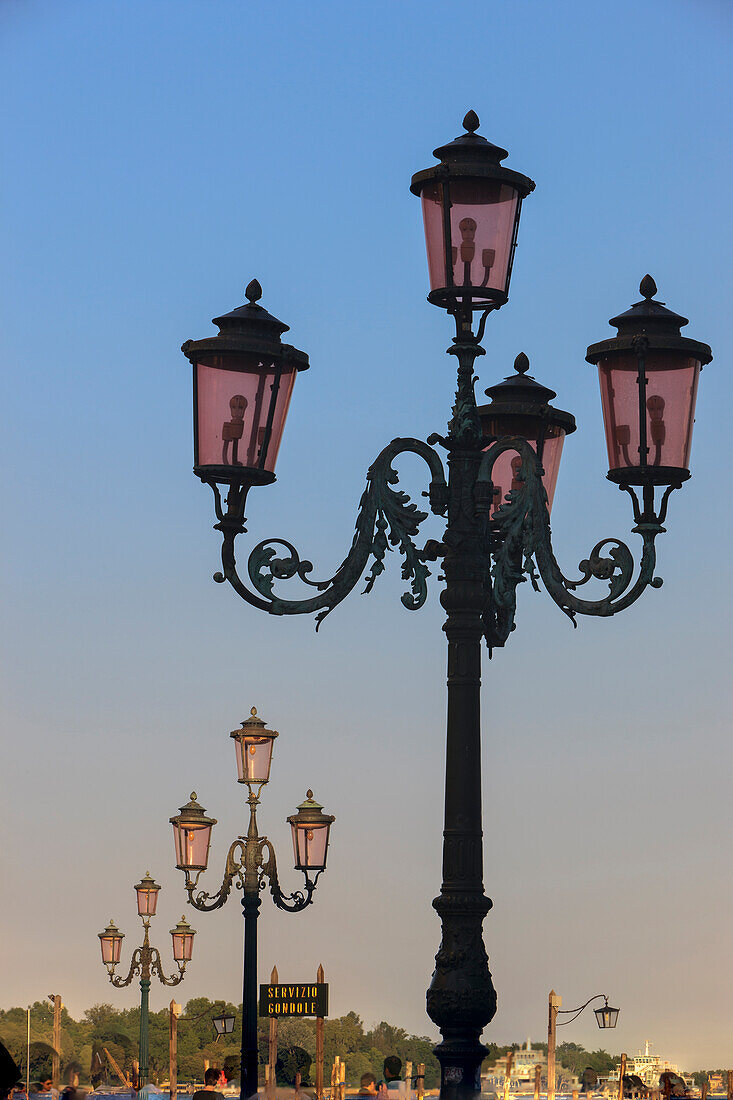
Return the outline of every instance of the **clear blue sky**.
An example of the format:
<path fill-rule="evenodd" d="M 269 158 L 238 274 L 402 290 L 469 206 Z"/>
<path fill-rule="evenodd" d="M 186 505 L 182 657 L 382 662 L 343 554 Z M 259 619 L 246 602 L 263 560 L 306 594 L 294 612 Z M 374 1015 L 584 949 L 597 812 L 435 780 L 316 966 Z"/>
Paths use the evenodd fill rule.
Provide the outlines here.
<path fill-rule="evenodd" d="M 538 182 L 524 210 L 510 303 L 489 323 L 479 391 L 505 375 L 520 349 L 581 425 L 566 447 L 552 516 L 558 553 L 568 573 L 600 537 L 630 531 L 627 501 L 607 483 L 597 382 L 584 347 L 611 334 L 606 320 L 636 300 L 639 278 L 651 271 L 664 302 L 692 319 L 687 334 L 710 343 L 716 358 L 702 376 L 690 484 L 673 497 L 658 568 L 666 584 L 617 619 L 571 626 L 546 596 L 522 590 L 518 633 L 484 672 L 485 884 L 496 905 L 484 927 L 501 1007 L 487 1039 L 542 1038 L 551 985 L 572 1005 L 603 988 L 623 1010 L 612 1047 L 634 1051 L 648 1039 L 689 1066 L 730 1062 L 731 738 L 728 458 L 731 399 L 730 71 L 732 8 L 722 0 L 525 0 L 328 3 L 162 0 L 1 0 L 3 116 L 3 616 L 2 1003 L 22 1005 L 58 988 L 73 1013 L 98 1000 L 132 1005 L 136 993 L 112 991 L 99 961 L 96 935 L 112 914 L 134 944 L 132 885 L 147 868 L 162 882 L 160 944 L 184 907 L 167 819 L 194 789 L 220 822 L 214 834 L 212 879 L 245 815 L 228 733 L 255 705 L 280 735 L 261 815 L 288 868 L 287 816 L 310 785 L 336 818 L 330 867 L 310 912 L 293 919 L 263 904 L 261 973 L 276 963 L 284 980 L 308 977 L 322 961 L 332 984 L 332 1008 L 428 1032 L 423 999 L 440 933 L 430 902 L 439 885 L 444 727 L 444 642 L 436 588 L 422 613 L 402 610 L 397 562 L 369 597 L 352 596 L 315 635 L 311 621 L 265 618 L 209 579 L 219 564 L 210 493 L 191 476 L 190 375 L 179 344 L 212 333 L 210 318 L 240 304 L 247 281 L 259 277 L 266 307 L 291 325 L 291 341 L 311 354 L 312 369 L 297 381 L 274 487 L 251 494 L 252 537 L 289 536 L 324 575 L 344 557 L 367 465 L 391 437 L 443 431 L 454 390 L 448 319 L 429 304 L 420 210 L 407 185 L 474 107 L 489 138 L 510 150 L 509 164 Z M 196 957 L 180 994 L 240 997 L 241 918 L 233 902 L 221 914 L 195 916 Z M 567 1037 L 595 1047 L 602 1038 L 583 1016 Z M 407 487 L 420 494 L 422 471 L 405 465 Z"/>

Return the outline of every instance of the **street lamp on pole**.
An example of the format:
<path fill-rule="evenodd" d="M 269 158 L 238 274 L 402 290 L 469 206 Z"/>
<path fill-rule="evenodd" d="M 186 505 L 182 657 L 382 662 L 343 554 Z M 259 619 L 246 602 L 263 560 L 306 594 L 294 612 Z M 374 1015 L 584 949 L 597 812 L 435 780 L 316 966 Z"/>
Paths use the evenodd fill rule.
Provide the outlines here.
<path fill-rule="evenodd" d="M 556 1084 L 556 1028 L 572 1023 L 575 1019 L 592 1001 L 603 998 L 604 1005 L 594 1009 L 597 1024 L 600 1029 L 615 1028 L 620 1010 L 612 1007 L 608 1003 L 608 997 L 604 994 L 597 994 L 590 998 L 578 1008 L 561 1010 L 562 997 L 551 990 L 549 996 L 548 1013 L 547 1100 L 554 1100 Z M 569 1014 L 571 1019 L 558 1023 L 557 1018 L 558 1014 Z"/>
<path fill-rule="evenodd" d="M 172 939 L 173 957 L 178 966 L 178 974 L 168 978 L 164 974 L 160 953 L 149 942 L 150 919 L 156 914 L 158 894 L 161 888 L 151 877 L 149 871 L 135 887 L 138 913 L 141 918 L 144 930 L 143 944 L 133 951 L 129 972 L 125 978 L 115 977 L 115 969 L 120 961 L 123 935 L 111 919 L 108 926 L 99 936 L 102 960 L 107 969 L 111 983 L 116 987 L 123 988 L 131 984 L 134 977 L 139 974 L 141 992 L 139 1042 L 139 1069 L 138 1074 L 139 1088 L 148 1082 L 149 992 L 153 973 L 165 986 L 177 986 L 183 979 L 186 966 L 191 959 L 195 930 L 189 925 L 184 916 L 170 932 Z"/>
<path fill-rule="evenodd" d="M 612 320 L 618 335 L 587 348 L 586 359 L 598 366 L 611 480 L 631 496 L 635 532 L 642 540 L 639 570 L 627 545 L 615 537 L 598 540 L 573 579 L 563 573 L 553 553 L 549 516 L 565 437 L 575 430 L 575 417 L 550 405 L 556 393 L 530 377 L 527 355 L 517 355 L 514 374 L 488 389 L 489 404 L 476 404 L 474 371 L 489 314 L 507 302 L 522 202 L 535 183 L 501 164 L 508 154 L 478 134 L 479 118 L 470 110 L 461 136 L 434 151 L 440 163 L 412 177 L 411 189 L 422 201 L 432 302 L 454 318 L 457 333 L 448 352 L 457 359 L 457 392 L 446 435 L 394 439 L 369 467 L 351 548 L 331 578 L 313 579 L 313 567 L 286 538 L 261 540 L 249 554 L 244 577 L 236 570 L 235 539 L 246 530 L 245 506 L 250 488 L 274 481 L 275 462 L 296 373 L 309 365 L 306 354 L 280 341 L 288 327 L 257 304 L 263 292 L 255 279 L 247 287 L 248 304 L 215 319 L 220 334 L 181 345 L 193 367 L 195 474 L 213 489 L 218 531 L 222 534 L 222 569 L 213 580 L 228 583 L 250 605 L 278 616 L 315 612 L 318 625 L 353 589 L 366 571 L 366 593 L 383 570 L 386 551 L 395 546 L 403 558 L 402 575 L 409 584 L 401 603 L 411 611 L 425 604 L 431 562 L 440 561 L 448 652 L 448 687 L 442 888 L 433 904 L 442 921 L 442 941 L 427 998 L 427 1013 L 440 1029 L 441 1100 L 470 1100 L 480 1088 L 481 1032 L 496 1012 L 496 998 L 482 936 L 482 921 L 491 907 L 483 885 L 480 718 L 481 641 L 492 651 L 505 645 L 515 627 L 517 587 L 527 579 L 539 590 L 539 581 L 574 624 L 578 615 L 610 616 L 631 606 L 648 587 L 657 589 L 655 538 L 663 531 L 670 494 L 689 478 L 690 444 L 699 372 L 713 358 L 709 346 L 679 335 L 687 320 L 655 300 L 656 286 L 649 275 L 641 283 L 642 300 Z M 429 509 L 446 522 L 442 538 L 417 542 L 420 525 L 427 517 L 397 485 L 396 459 L 407 452 L 420 456 L 429 468 Z M 280 584 L 296 578 L 311 589 L 310 597 L 289 600 L 280 594 Z M 594 580 L 609 584 L 601 598 L 583 599 L 577 589 Z M 447 451 L 448 477 L 436 446 Z"/>
<path fill-rule="evenodd" d="M 259 834 L 256 813 L 262 788 L 269 780 L 273 746 L 278 733 L 268 729 L 253 707 L 249 718 L 230 735 L 235 742 L 238 778 L 248 789 L 249 823 L 247 833 L 233 841 L 228 851 L 222 883 L 218 892 L 212 895 L 197 889 L 200 876 L 207 869 L 211 832 L 216 820 L 207 816 L 193 791 L 190 801 L 170 821 L 173 826 L 177 868 L 185 872 L 185 886 L 190 904 L 200 911 L 210 911 L 224 906 L 234 884 L 241 891 L 244 922 L 243 1002 L 240 1087 L 241 1100 L 246 1100 L 258 1091 L 257 1007 L 257 925 L 262 891 L 267 883 L 276 907 L 289 912 L 299 912 L 311 904 L 318 880 L 326 865 L 330 828 L 335 818 L 324 811 L 309 789 L 305 800 L 287 820 L 291 827 L 296 869 L 305 875 L 305 890 L 285 895 L 280 888 L 274 847 L 268 838 Z M 220 1017 L 213 1022 L 218 1034 L 224 1034 L 234 1026 L 232 1017 Z"/>

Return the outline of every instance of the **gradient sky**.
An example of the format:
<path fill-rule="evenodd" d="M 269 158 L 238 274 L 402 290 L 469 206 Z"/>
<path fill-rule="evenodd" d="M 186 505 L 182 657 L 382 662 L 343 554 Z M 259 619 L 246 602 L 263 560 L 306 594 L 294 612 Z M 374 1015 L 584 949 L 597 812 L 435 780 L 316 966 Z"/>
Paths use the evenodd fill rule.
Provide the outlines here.
<path fill-rule="evenodd" d="M 286 820 L 309 785 L 335 818 L 329 864 L 311 909 L 295 918 L 262 904 L 260 978 L 276 963 L 283 981 L 310 978 L 321 961 L 331 984 L 331 1009 L 435 1034 L 423 1007 L 440 928 L 429 902 L 439 890 L 444 738 L 444 641 L 435 580 L 428 606 L 415 615 L 403 610 L 397 559 L 367 598 L 354 593 L 315 634 L 310 618 L 270 619 L 210 580 L 220 561 L 210 491 L 191 476 L 190 371 L 179 344 L 214 333 L 209 319 L 240 304 L 249 279 L 260 278 L 265 306 L 292 326 L 288 338 L 312 359 L 295 390 L 274 486 L 250 494 L 250 539 L 285 535 L 326 575 L 345 555 L 367 466 L 390 438 L 445 430 L 455 383 L 449 319 L 429 304 L 420 210 L 407 185 L 474 107 L 487 137 L 510 150 L 509 165 L 538 181 L 525 206 L 509 304 L 488 325 L 478 391 L 505 376 L 519 350 L 580 425 L 566 446 L 552 515 L 556 550 L 568 573 L 601 536 L 629 534 L 629 502 L 608 483 L 596 375 L 584 361 L 585 346 L 612 334 L 606 320 L 637 300 L 639 278 L 651 271 L 667 304 L 692 320 L 685 333 L 711 344 L 715 357 L 701 379 L 690 483 L 673 495 L 658 568 L 666 583 L 616 619 L 570 624 L 548 597 L 522 586 L 517 634 L 483 669 L 485 888 L 496 904 L 484 927 L 500 1008 L 486 1039 L 542 1038 L 550 986 L 571 1006 L 602 990 L 622 1009 L 616 1034 L 601 1036 L 585 1013 L 564 1037 L 635 1053 L 648 1037 L 656 1050 L 688 1067 L 731 1065 L 732 851 L 728 444 L 731 401 L 730 64 L 733 11 L 725 0 L 506 0 L 247 3 L 243 0 L 2 0 L 3 291 L 3 725 L 0 972 L 4 1007 L 60 993 L 73 1015 L 97 1001 L 134 1005 L 138 993 L 109 987 L 95 936 L 112 915 L 126 934 L 124 959 L 138 941 L 132 885 L 148 867 L 163 885 L 154 937 L 170 960 L 168 931 L 185 907 L 167 819 L 194 790 L 219 823 L 214 832 L 209 889 L 217 888 L 227 846 L 246 820 L 229 734 L 254 704 L 279 735 L 260 823 L 279 849 L 282 881 L 295 888 Z M 200 934 L 181 996 L 241 997 L 241 915 L 235 899 L 220 913 L 188 915 Z M 423 468 L 404 462 L 404 486 L 419 500 Z M 160 1009 L 171 993 L 156 985 L 150 1003 Z"/>

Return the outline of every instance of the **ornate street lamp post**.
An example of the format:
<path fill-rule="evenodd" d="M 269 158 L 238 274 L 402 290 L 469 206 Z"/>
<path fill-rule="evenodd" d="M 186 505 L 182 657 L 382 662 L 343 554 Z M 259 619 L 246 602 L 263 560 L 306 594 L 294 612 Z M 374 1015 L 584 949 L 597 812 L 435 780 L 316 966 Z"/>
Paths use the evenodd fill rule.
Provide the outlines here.
<path fill-rule="evenodd" d="M 157 900 L 160 887 L 147 873 L 135 887 L 137 898 L 138 913 L 142 920 L 144 935 L 143 943 L 133 953 L 129 972 L 126 978 L 115 977 L 115 969 L 120 960 L 123 935 L 111 920 L 108 926 L 99 936 L 102 960 L 107 969 L 111 983 L 117 988 L 129 986 L 136 975 L 140 975 L 141 1000 L 140 1005 L 139 1055 L 139 1088 L 148 1081 L 149 992 L 153 973 L 165 986 L 177 986 L 183 979 L 186 965 L 191 959 L 195 930 L 190 927 L 184 916 L 170 932 L 172 939 L 173 957 L 178 966 L 179 973 L 168 978 L 164 975 L 159 951 L 150 945 L 149 938 L 150 919 L 156 914 Z"/>
<path fill-rule="evenodd" d="M 549 995 L 548 1014 L 548 1045 L 547 1068 L 547 1100 L 554 1100 L 556 1083 L 556 1027 L 565 1026 L 573 1022 L 580 1013 L 593 1001 L 600 998 L 604 998 L 604 1005 L 593 1009 L 599 1029 L 615 1028 L 618 1020 L 619 1009 L 609 1006 L 607 996 L 603 994 L 594 995 L 578 1008 L 562 1010 L 560 1006 L 562 1002 L 562 997 L 551 990 Z M 558 1014 L 567 1014 L 571 1016 L 569 1020 L 558 1023 L 557 1018 Z"/>
<path fill-rule="evenodd" d="M 696 390 L 700 369 L 713 358 L 709 346 L 679 335 L 686 320 L 655 300 L 656 288 L 649 275 L 641 283 L 643 300 L 613 320 L 618 336 L 588 348 L 587 359 L 598 364 L 611 479 L 630 495 L 642 550 L 637 574 L 629 547 L 614 537 L 598 541 L 573 580 L 563 574 L 551 548 L 550 513 L 564 439 L 576 428 L 573 416 L 552 407 L 553 391 L 531 379 L 526 354 L 517 355 L 514 375 L 488 389 L 489 404 L 476 405 L 474 372 L 488 315 L 507 301 L 522 201 L 535 187 L 530 179 L 501 165 L 508 154 L 476 133 L 479 118 L 471 110 L 464 120 L 465 134 L 435 151 L 440 163 L 414 176 L 410 188 L 422 200 L 431 290 L 428 299 L 454 316 L 457 333 L 448 352 L 457 358 L 457 392 L 446 436 L 393 439 L 370 466 L 349 553 L 331 578 L 313 580 L 313 566 L 285 539 L 262 540 L 250 553 L 244 579 L 237 570 L 233 543 L 245 528 L 245 504 L 250 487 L 274 480 L 274 461 L 296 372 L 308 365 L 305 354 L 279 341 L 287 327 L 257 305 L 262 290 L 255 280 L 247 287 L 248 304 L 216 320 L 220 335 L 181 346 L 194 368 L 195 473 L 213 489 L 224 568 L 213 579 L 228 582 L 245 601 L 274 615 L 315 613 L 318 623 L 351 592 L 366 570 L 367 593 L 383 569 L 387 549 L 398 547 L 409 589 L 401 598 L 406 609 L 417 610 L 426 601 L 429 563 L 438 560 L 445 583 L 440 599 L 447 614 L 448 682 L 443 878 L 440 895 L 433 903 L 442 921 L 442 941 L 427 998 L 427 1011 L 444 1036 L 438 1047 L 443 1100 L 473 1096 L 479 1087 L 482 1030 L 496 1013 L 496 998 L 482 937 L 482 922 L 491 905 L 483 889 L 480 742 L 481 639 L 492 649 L 504 646 L 515 627 L 516 587 L 528 578 L 536 590 L 541 580 L 554 601 L 574 623 L 577 615 L 609 616 L 630 606 L 647 587 L 657 588 L 655 538 L 663 531 L 669 496 L 687 479 Z M 442 540 L 415 541 L 426 515 L 398 488 L 394 460 L 407 451 L 419 455 L 429 467 L 429 508 L 447 521 Z M 295 577 L 313 590 L 309 599 L 282 599 L 276 586 Z M 594 579 L 609 583 L 608 593 L 595 600 L 581 598 L 577 589 Z M 447 476 L 435 443 L 448 451 Z M 474 332 L 473 313 L 482 314 Z"/>
<path fill-rule="evenodd" d="M 177 868 L 185 872 L 185 886 L 190 904 L 202 912 L 222 908 L 234 884 L 242 893 L 244 928 L 243 1000 L 240 1086 L 241 1100 L 256 1094 L 258 1085 L 257 1006 L 257 925 L 262 891 L 268 883 L 275 906 L 289 912 L 299 912 L 311 904 L 318 880 L 326 865 L 330 828 L 335 818 L 323 812 L 323 807 L 313 799 L 313 792 L 308 790 L 306 799 L 288 819 L 291 829 L 296 869 L 304 872 L 305 890 L 286 895 L 280 889 L 274 847 L 267 837 L 259 835 L 256 814 L 262 788 L 269 780 L 273 746 L 278 733 L 268 729 L 253 707 L 249 718 L 229 735 L 235 741 L 238 781 L 248 786 L 249 825 L 246 836 L 240 836 L 232 842 L 227 855 L 223 880 L 219 891 L 213 895 L 196 890 L 201 874 L 207 869 L 211 832 L 216 820 L 208 817 L 192 792 L 190 801 L 170 821 L 173 826 Z M 232 1031 L 233 1017 L 222 1016 L 213 1020 L 218 1035 Z"/>

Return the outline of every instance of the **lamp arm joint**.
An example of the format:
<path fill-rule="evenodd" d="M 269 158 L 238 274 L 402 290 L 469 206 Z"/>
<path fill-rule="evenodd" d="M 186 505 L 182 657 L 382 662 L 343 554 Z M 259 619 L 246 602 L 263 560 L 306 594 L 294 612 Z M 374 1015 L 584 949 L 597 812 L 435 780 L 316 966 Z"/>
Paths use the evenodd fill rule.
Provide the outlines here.
<path fill-rule="evenodd" d="M 126 978 L 115 977 L 112 971 L 108 974 L 112 985 L 118 988 L 123 988 L 130 985 L 136 974 L 141 971 L 142 963 L 141 954 L 141 950 L 138 946 L 133 953 L 131 960 L 130 968 Z"/>
<path fill-rule="evenodd" d="M 185 962 L 182 966 L 179 962 L 179 973 L 169 978 L 166 977 L 163 970 L 162 963 L 159 952 L 156 948 L 151 948 L 151 962 L 150 964 L 151 972 L 155 973 L 163 985 L 171 987 L 179 984 L 183 980 L 185 969 Z"/>
<path fill-rule="evenodd" d="M 285 895 L 280 887 L 277 870 L 275 850 L 269 840 L 264 839 L 261 848 L 263 857 L 268 852 L 262 863 L 260 888 L 265 889 L 265 879 L 269 884 L 270 893 L 275 904 L 279 909 L 289 912 L 299 912 L 312 903 L 312 899 L 321 871 L 316 872 L 315 880 L 311 880 L 307 872 L 304 872 L 305 878 L 305 891 L 295 891 L 291 894 Z"/>
<path fill-rule="evenodd" d="M 203 912 L 212 911 L 224 905 L 231 891 L 234 881 L 238 878 L 238 885 L 241 886 L 245 857 L 245 841 L 238 837 L 230 846 L 227 856 L 224 874 L 221 886 L 216 894 L 210 894 L 202 890 L 195 893 L 199 875 L 191 882 L 187 876 L 186 887 L 189 903 L 196 909 Z M 239 858 L 235 855 L 239 851 Z"/>
<path fill-rule="evenodd" d="M 224 572 L 216 575 L 215 579 L 229 582 L 242 598 L 254 606 L 276 615 L 316 613 L 317 628 L 323 620 L 354 588 L 372 559 L 363 592 L 370 592 L 377 578 L 384 570 L 384 559 L 387 551 L 397 547 L 403 559 L 402 575 L 410 587 L 402 596 L 403 606 L 412 611 L 422 607 L 427 597 L 428 561 L 436 560 L 440 553 L 440 544 L 430 538 L 422 548 L 416 545 L 415 538 L 428 513 L 418 509 L 406 493 L 391 487 L 398 483 L 398 476 L 392 464 L 399 454 L 413 453 L 424 459 L 430 470 L 431 480 L 428 494 L 431 511 L 444 516 L 448 502 L 448 490 L 442 461 L 435 450 L 422 440 L 398 437 L 385 447 L 368 470 L 366 487 L 361 497 L 352 544 L 347 556 L 332 576 L 325 580 L 312 580 L 313 563 L 301 557 L 293 544 L 282 538 L 269 538 L 260 542 L 249 554 L 247 570 L 252 589 L 244 583 L 237 572 L 234 548 L 235 537 L 242 529 L 241 524 L 222 522 L 218 526 L 223 532 L 222 561 Z M 310 598 L 295 600 L 280 599 L 274 591 L 275 582 L 290 580 L 295 577 L 318 592 Z"/>

